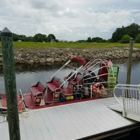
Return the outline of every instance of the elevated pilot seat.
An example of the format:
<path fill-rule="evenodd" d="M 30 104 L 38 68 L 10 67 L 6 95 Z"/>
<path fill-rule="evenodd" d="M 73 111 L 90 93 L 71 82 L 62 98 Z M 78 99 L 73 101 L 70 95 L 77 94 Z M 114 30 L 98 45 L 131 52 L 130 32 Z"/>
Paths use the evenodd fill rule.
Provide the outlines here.
<path fill-rule="evenodd" d="M 68 83 L 68 88 L 72 89 L 70 90 L 67 89 L 69 94 L 73 94 L 74 97 L 73 98 L 77 99 L 77 95 L 78 97 L 80 95 L 82 98 L 81 87 L 82 89 L 83 79 L 83 75 L 79 72 L 77 73 L 76 73 L 74 78 L 69 80 Z M 67 95 L 68 98 L 72 99 L 71 95 L 69 98 Z M 66 93 L 65 95 L 64 93 L 66 92 L 63 93 L 66 97 Z"/>

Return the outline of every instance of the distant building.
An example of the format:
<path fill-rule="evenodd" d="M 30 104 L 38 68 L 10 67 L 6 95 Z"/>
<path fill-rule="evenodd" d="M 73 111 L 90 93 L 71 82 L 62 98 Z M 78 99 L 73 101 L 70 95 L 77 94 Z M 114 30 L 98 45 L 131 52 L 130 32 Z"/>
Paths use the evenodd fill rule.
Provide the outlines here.
<path fill-rule="evenodd" d="M 54 39 L 51 39 L 51 44 L 55 43 L 54 42 Z"/>

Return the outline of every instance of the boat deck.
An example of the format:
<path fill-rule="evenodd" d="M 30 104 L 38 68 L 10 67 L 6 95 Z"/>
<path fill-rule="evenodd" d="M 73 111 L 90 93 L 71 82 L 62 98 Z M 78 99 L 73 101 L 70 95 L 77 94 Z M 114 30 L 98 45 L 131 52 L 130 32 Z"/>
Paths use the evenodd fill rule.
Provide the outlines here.
<path fill-rule="evenodd" d="M 30 110 L 27 112 L 23 113 L 19 115 L 20 129 L 21 140 L 38 140 L 36 139 L 45 140 L 70 140 L 86 138 L 103 133 L 122 128 L 132 126 L 138 124 L 137 122 L 124 118 L 121 113 L 113 111 L 114 110 L 109 109 L 109 106 L 115 105 L 119 104 L 118 103 L 114 97 L 108 98 L 81 102 L 63 105 L 51 107 L 49 108 L 44 108 L 36 110 Z M 7 121 L 3 122 L 3 117 L 0 117 L 0 137 L 1 137 L 5 140 L 9 140 L 8 125 Z"/>

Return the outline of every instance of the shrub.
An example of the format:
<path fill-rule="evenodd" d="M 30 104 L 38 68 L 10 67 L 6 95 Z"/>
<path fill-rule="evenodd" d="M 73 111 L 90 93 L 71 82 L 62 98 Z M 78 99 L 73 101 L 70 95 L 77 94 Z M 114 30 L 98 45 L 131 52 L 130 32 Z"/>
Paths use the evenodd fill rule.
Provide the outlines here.
<path fill-rule="evenodd" d="M 126 35 L 123 36 L 120 41 L 122 43 L 129 43 L 130 41 L 130 36 L 126 34 Z"/>
<path fill-rule="evenodd" d="M 140 34 L 138 34 L 135 39 L 136 44 L 137 43 L 140 43 Z"/>

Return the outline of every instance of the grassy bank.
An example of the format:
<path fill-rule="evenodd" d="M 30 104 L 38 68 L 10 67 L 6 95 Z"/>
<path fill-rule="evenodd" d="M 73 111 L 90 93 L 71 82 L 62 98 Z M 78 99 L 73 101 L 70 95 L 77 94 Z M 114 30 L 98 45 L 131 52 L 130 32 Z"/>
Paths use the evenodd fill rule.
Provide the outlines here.
<path fill-rule="evenodd" d="M 93 48 L 105 48 L 120 47 L 129 47 L 129 42 L 128 44 L 114 43 L 53 43 L 55 44 L 47 43 L 43 43 L 27 42 L 13 42 L 14 49 L 15 48 L 48 48 L 46 47 L 53 48 L 80 48 L 78 49 L 82 48 L 80 49 Z M 134 43 L 134 47 L 140 48 L 140 43 Z M 0 42 L 0 46 L 1 48 L 1 44 Z"/>

